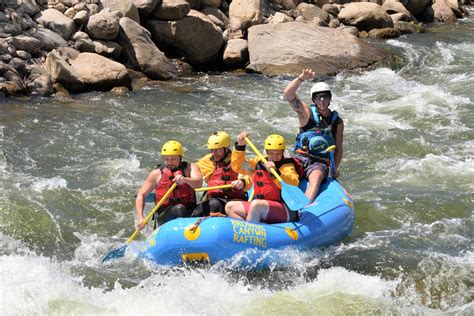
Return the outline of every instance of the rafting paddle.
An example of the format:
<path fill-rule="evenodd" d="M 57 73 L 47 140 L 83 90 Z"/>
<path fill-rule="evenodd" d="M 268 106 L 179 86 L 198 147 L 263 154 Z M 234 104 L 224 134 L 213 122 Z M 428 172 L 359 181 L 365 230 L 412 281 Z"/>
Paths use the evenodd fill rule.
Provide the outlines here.
<path fill-rule="evenodd" d="M 140 230 L 136 229 L 134 233 L 129 238 L 126 243 L 118 248 L 111 251 L 104 256 L 101 261 L 102 263 L 109 260 L 116 259 L 123 257 L 128 246 L 133 240 L 136 237 Z M 164 202 L 176 187 L 177 185 L 178 184 L 174 183 L 173 184 L 168 190 L 165 194 L 146 217 L 143 221 L 143 224 L 147 224 L 148 222 L 159 208 Z"/>
<path fill-rule="evenodd" d="M 328 153 L 329 151 L 330 158 L 331 170 L 333 178 L 335 178 L 336 172 L 335 161 L 334 156 L 334 152 L 336 147 L 337 146 L 333 145 L 331 146 L 330 146 L 322 152 L 324 153 Z"/>
<path fill-rule="evenodd" d="M 280 183 L 282 186 L 281 192 L 282 198 L 290 210 L 294 211 L 299 210 L 305 207 L 309 203 L 309 199 L 298 187 L 285 183 L 283 180 L 275 170 L 274 168 L 270 168 L 270 171 Z M 250 140 L 248 137 L 243 138 L 256 154 L 264 163 L 269 162 L 265 158 L 261 153 Z"/>
<path fill-rule="evenodd" d="M 222 189 L 231 188 L 232 186 L 232 184 L 227 184 L 225 185 L 214 186 L 208 187 L 204 187 L 193 189 L 197 192 L 212 190 Z"/>

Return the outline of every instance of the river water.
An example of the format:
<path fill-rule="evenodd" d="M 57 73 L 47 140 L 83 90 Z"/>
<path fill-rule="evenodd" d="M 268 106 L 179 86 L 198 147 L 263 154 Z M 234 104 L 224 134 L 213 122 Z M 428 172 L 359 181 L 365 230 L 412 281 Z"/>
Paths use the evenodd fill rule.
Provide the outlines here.
<path fill-rule="evenodd" d="M 436 26 L 428 32 L 387 41 L 384 46 L 398 52 L 405 62 L 403 66 L 341 74 L 327 81 L 334 89 L 333 106 L 345 120 L 345 155 L 342 163 L 340 180 L 355 199 L 356 219 L 353 234 L 338 245 L 307 253 L 289 253 L 295 264 L 288 268 L 261 271 L 235 269 L 233 265 L 219 263 L 211 267 L 161 267 L 129 257 L 103 265 L 99 263 L 100 257 L 126 240 L 134 230 L 134 195 L 151 169 L 159 162 L 159 150 L 165 140 L 179 139 L 187 148 L 186 159 L 194 161 L 204 154 L 208 134 L 223 128 L 233 135 L 246 128 L 257 144 L 270 133 L 279 132 L 291 140 L 296 132 L 297 119 L 283 98 L 282 91 L 292 77 L 268 78 L 257 75 L 221 74 L 202 74 L 175 82 L 164 83 L 124 96 L 94 93 L 63 99 L 1 100 L 0 115 L 0 313 L 4 315 L 33 314 L 241 314 L 438 314 L 465 315 L 474 313 L 474 222 L 473 217 L 474 167 L 472 159 L 474 152 L 474 19 L 464 19 L 453 25 Z M 303 83 L 299 96 L 307 101 L 311 83 Z"/>

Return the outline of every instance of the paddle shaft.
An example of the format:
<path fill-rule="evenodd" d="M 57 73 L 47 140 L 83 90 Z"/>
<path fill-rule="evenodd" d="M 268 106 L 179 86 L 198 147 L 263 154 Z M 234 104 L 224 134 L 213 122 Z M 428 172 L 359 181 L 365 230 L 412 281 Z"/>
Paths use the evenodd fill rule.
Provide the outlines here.
<path fill-rule="evenodd" d="M 224 189 L 233 187 L 232 186 L 232 184 L 228 184 L 224 185 L 214 186 L 208 187 L 204 187 L 195 189 L 196 192 L 206 191 L 211 190 Z"/>
<path fill-rule="evenodd" d="M 148 222 L 169 196 L 176 187 L 178 183 L 173 183 L 173 184 L 168 190 L 165 194 L 155 206 L 152 210 L 145 218 L 143 221 L 144 224 L 147 224 Z M 135 231 L 126 242 L 128 244 L 136 237 L 140 230 L 136 229 Z"/>
<path fill-rule="evenodd" d="M 246 137 L 244 138 L 247 143 L 257 155 L 265 164 L 268 162 L 267 160 L 262 154 L 255 146 L 250 140 L 248 137 Z M 277 180 L 281 183 L 283 182 L 283 180 L 273 167 L 271 167 L 270 170 Z"/>

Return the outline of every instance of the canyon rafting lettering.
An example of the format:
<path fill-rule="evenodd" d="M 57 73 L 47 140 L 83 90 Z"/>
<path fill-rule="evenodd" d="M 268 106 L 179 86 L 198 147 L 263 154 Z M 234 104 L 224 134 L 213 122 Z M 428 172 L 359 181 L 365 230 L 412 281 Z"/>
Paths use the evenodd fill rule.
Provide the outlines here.
<path fill-rule="evenodd" d="M 232 225 L 234 234 L 233 237 L 233 241 L 237 243 L 241 243 L 258 246 L 263 247 L 261 248 L 266 248 L 266 231 L 263 226 L 243 221 L 231 220 Z"/>

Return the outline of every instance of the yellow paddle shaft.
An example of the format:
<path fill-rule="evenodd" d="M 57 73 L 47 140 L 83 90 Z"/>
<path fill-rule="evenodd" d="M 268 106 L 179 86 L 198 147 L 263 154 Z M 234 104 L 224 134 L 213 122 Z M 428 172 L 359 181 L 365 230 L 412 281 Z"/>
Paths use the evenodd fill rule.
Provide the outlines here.
<path fill-rule="evenodd" d="M 198 192 L 212 190 L 222 189 L 231 188 L 232 186 L 231 184 L 228 184 L 224 185 L 214 186 L 208 187 L 204 187 L 195 189 L 196 192 Z"/>
<path fill-rule="evenodd" d="M 146 217 L 143 221 L 144 224 L 147 224 L 148 222 L 156 212 L 163 203 L 169 196 L 176 187 L 177 185 L 177 183 L 173 183 L 173 184 L 152 210 Z M 135 231 L 126 242 L 128 244 L 136 237 L 140 230 L 138 229 L 135 230 Z"/>
<path fill-rule="evenodd" d="M 247 143 L 257 155 L 261 161 L 262 160 L 265 164 L 268 162 L 267 160 L 262 154 L 255 146 L 248 137 L 246 137 L 244 138 Z M 282 178 L 280 176 L 275 170 L 273 167 L 269 169 L 270 170 L 277 180 L 281 183 L 283 182 Z"/>

